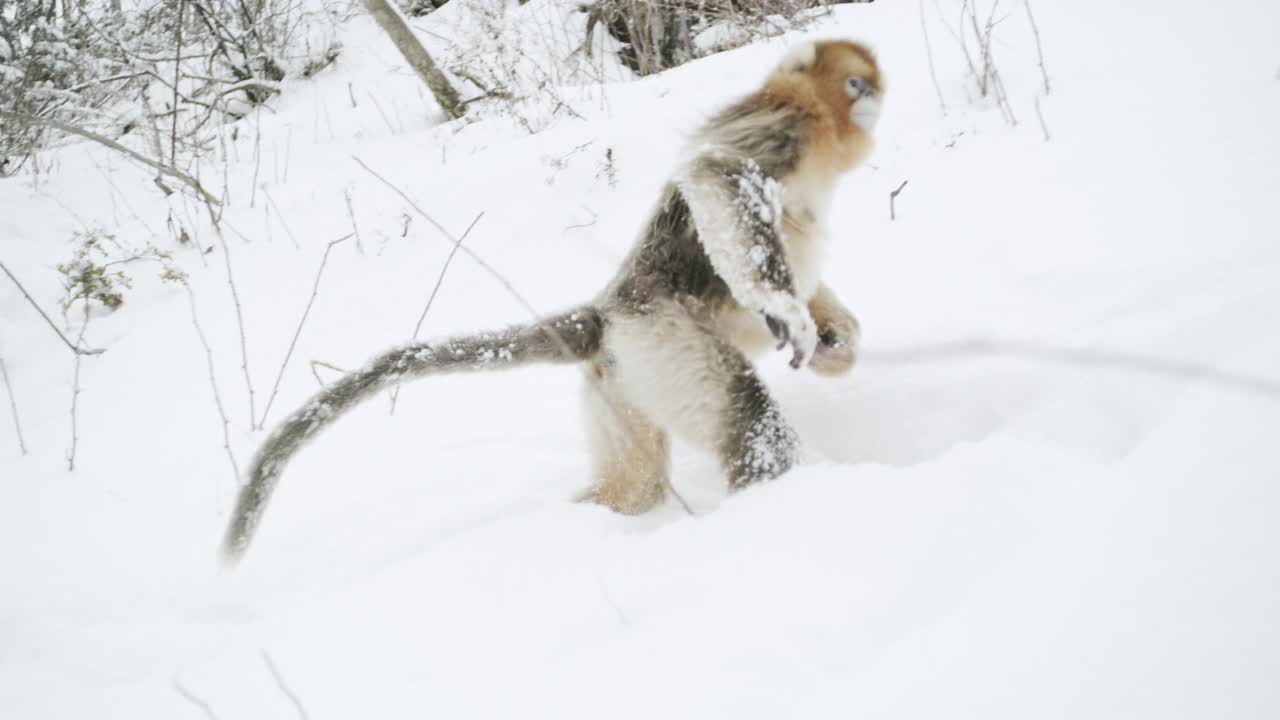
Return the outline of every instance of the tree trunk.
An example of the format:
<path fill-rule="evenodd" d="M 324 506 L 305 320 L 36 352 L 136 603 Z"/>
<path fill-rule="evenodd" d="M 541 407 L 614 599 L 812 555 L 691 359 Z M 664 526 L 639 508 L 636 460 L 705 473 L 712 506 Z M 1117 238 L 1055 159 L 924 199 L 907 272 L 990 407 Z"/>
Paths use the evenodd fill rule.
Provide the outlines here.
<path fill-rule="evenodd" d="M 402 15 L 388 0 L 363 0 L 367 9 L 388 36 L 410 66 L 428 87 L 448 117 L 455 119 L 462 117 L 464 108 L 456 91 L 445 76 L 438 68 Z"/>

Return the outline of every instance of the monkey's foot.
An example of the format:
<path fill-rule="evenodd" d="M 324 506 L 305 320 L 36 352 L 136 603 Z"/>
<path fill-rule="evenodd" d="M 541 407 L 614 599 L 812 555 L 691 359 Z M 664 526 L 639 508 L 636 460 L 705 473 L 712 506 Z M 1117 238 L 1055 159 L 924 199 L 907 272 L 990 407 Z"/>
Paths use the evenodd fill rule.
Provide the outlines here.
<path fill-rule="evenodd" d="M 583 492 L 578 496 L 577 501 L 594 503 L 604 506 L 617 513 L 628 515 L 638 515 L 649 511 L 661 503 L 665 496 L 665 488 L 660 482 L 644 483 L 634 483 L 604 482 Z"/>

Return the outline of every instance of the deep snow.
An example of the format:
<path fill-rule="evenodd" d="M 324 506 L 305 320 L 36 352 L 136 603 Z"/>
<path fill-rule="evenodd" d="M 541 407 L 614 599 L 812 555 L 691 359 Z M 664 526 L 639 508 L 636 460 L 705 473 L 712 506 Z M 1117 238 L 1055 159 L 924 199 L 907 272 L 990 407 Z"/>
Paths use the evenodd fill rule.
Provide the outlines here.
<path fill-rule="evenodd" d="M 698 514 L 690 518 L 674 503 L 635 519 L 571 501 L 587 480 L 575 372 L 559 368 L 407 384 L 394 417 L 380 399 L 348 416 L 292 463 L 242 569 L 220 575 L 214 554 L 235 488 L 186 294 L 139 265 L 122 310 L 93 318 L 85 338 L 108 352 L 83 361 L 76 472 L 66 472 L 72 357 L 7 280 L 0 281 L 0 341 L 31 454 L 20 456 L 7 411 L 0 432 L 0 718 L 204 717 L 175 687 L 204 700 L 220 718 L 296 715 L 263 656 L 264 650 L 312 718 L 430 717 L 1270 718 L 1280 716 L 1279 530 L 1280 310 L 1280 10 L 1258 3 L 1034 3 L 1053 91 L 1039 101 L 1052 139 L 1045 143 L 1033 102 L 1042 92 L 1032 37 L 1019 3 L 998 29 L 997 57 L 1020 125 L 968 96 L 963 63 L 933 4 L 843 6 L 808 35 L 864 38 L 878 50 L 890 84 L 874 157 L 842 186 L 835 203 L 829 282 L 864 323 L 863 359 L 850 377 L 832 381 L 789 370 L 784 352 L 761 361 L 765 376 L 817 460 L 777 482 L 727 498 L 711 459 L 679 447 L 673 481 Z M 706 113 L 755 84 L 798 35 L 705 59 L 642 82 L 556 77 L 577 117 L 526 107 L 525 122 L 491 111 L 480 122 L 445 124 L 371 24 L 359 17 L 339 27 L 346 51 L 333 70 L 290 86 L 271 111 L 244 120 L 230 149 L 227 249 L 245 314 L 249 367 L 259 414 L 309 294 L 325 244 L 351 231 L 343 193 L 350 193 L 364 247 L 336 246 L 267 425 L 314 392 L 311 359 L 346 368 L 409 336 L 451 244 L 352 158 L 384 174 L 455 235 L 484 212 L 466 241 L 541 311 L 585 300 L 611 275 L 677 159 L 680 138 Z M 51 174 L 0 181 L 0 257 L 50 309 L 61 295 L 54 266 L 70 256 L 69 234 L 88 225 L 171 251 L 190 277 L 242 468 L 263 432 L 252 432 L 223 249 L 194 202 L 161 198 L 145 174 L 102 149 L 78 144 L 49 155 Z M 422 334 L 440 335 L 525 319 L 523 307 L 464 255 L 451 265 Z M 513 24 L 576 36 L 558 3 L 533 0 Z M 947 113 L 940 110 L 920 33 L 923 6 Z M 186 227 L 206 254 L 175 244 L 168 219 Z M 458 22 L 466 4 L 419 24 Z M 906 179 L 891 221 L 887 194 Z"/>

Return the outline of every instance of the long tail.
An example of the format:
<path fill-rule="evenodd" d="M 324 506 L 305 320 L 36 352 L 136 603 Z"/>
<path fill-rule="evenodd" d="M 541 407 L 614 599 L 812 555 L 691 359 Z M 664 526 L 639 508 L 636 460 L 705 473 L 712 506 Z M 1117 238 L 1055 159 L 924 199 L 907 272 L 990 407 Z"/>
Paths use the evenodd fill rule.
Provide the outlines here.
<path fill-rule="evenodd" d="M 247 549 L 279 477 L 292 456 L 322 430 L 354 406 L 398 381 L 443 373 L 503 369 L 538 363 L 576 363 L 589 359 L 600 350 L 604 322 L 597 308 L 587 306 L 531 324 L 513 326 L 500 331 L 422 343 L 412 343 L 386 352 L 321 391 L 272 431 L 253 459 L 222 544 L 223 564 L 235 565 Z"/>

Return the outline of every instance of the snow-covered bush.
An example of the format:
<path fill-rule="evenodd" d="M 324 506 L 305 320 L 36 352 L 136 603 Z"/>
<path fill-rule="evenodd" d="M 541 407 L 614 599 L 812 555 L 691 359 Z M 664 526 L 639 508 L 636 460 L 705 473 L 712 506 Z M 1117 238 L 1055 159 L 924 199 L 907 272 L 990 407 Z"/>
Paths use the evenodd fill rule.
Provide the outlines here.
<path fill-rule="evenodd" d="M 413 17 L 418 17 L 426 15 L 444 6 L 449 0 L 399 0 L 397 4 L 406 15 Z"/>
<path fill-rule="evenodd" d="M 341 46 L 332 41 L 331 11 L 343 3 L 318 0 L 245 0 L 233 3 L 204 0 L 137 0 L 121 10 L 121 0 L 83 0 L 74 6 L 59 6 L 51 0 L 8 0 L 0 5 L 0 108 L 14 114 L 0 118 L 0 174 L 13 174 L 45 139 L 44 121 L 54 119 L 115 139 L 139 127 L 162 125 L 185 139 L 218 117 L 237 118 L 280 91 L 278 82 L 290 74 L 310 76 L 335 61 Z M 184 143 L 185 149 L 192 150 L 200 143 Z"/>
<path fill-rule="evenodd" d="M 57 112 L 79 117 L 95 114 L 113 91 L 96 81 L 118 69 L 118 64 L 110 47 L 84 14 L 69 17 L 53 13 L 55 5 L 37 0 L 9 0 L 0 7 L 0 108 L 30 117 L 45 117 Z M 14 118 L 0 117 L 0 176 L 16 171 L 42 139 L 45 129 L 38 124 Z M 114 18 L 102 18 L 105 24 L 113 24 Z"/>
<path fill-rule="evenodd" d="M 757 39 L 802 27 L 830 5 L 864 0 L 668 0 L 657 3 L 646 0 L 597 0 L 586 7 L 590 15 L 587 28 L 588 41 L 597 24 L 602 25 L 610 35 L 622 44 L 618 54 L 623 63 L 640 75 L 647 75 L 677 66 L 695 58 L 745 45 Z"/>
<path fill-rule="evenodd" d="M 118 240 L 116 235 L 97 228 L 74 232 L 72 239 L 72 258 L 58 265 L 57 269 L 61 275 L 64 293 L 61 302 L 64 313 L 77 303 L 94 301 L 114 311 L 124 303 L 124 291 L 132 287 L 132 279 L 123 270 L 124 266 L 137 262 L 155 262 L 161 265 L 160 277 L 167 280 L 178 271 L 171 266 L 171 255 L 148 245 L 140 249 L 132 248 Z"/>

